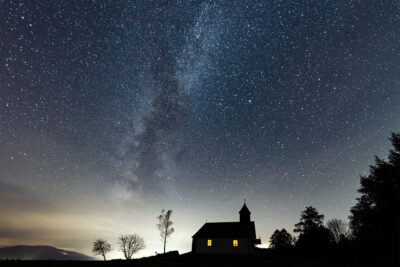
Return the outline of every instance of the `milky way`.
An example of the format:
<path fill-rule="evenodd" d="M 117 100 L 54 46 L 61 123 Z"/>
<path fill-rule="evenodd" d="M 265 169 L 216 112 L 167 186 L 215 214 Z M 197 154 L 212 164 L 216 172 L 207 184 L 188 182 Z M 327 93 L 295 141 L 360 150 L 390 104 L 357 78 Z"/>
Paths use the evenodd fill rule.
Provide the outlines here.
<path fill-rule="evenodd" d="M 107 203 L 107 211 L 97 211 L 104 217 L 111 211 L 125 211 L 126 207 L 133 213 L 145 209 L 156 212 L 162 207 L 173 207 L 177 217 L 191 215 L 194 222 L 182 225 L 178 240 L 173 241 L 176 247 L 188 250 L 192 232 L 206 220 L 236 220 L 236 214 L 245 197 L 256 219 L 258 233 L 264 240 L 277 228 L 286 227 L 290 232 L 304 206 L 313 205 L 328 218 L 336 217 L 346 219 L 357 195 L 359 178 L 373 161 L 373 155 L 386 156 L 390 131 L 400 131 L 400 6 L 398 1 L 179 1 L 14 1 L 2 0 L 0 4 L 0 184 L 4 191 L 27 192 L 41 196 L 30 211 L 41 214 L 44 201 L 75 212 L 82 204 L 91 210 L 98 203 Z M 17 243 L 20 235 L 8 235 L 6 230 L 0 237 L 0 245 Z M 14 223 L 0 219 L 11 233 L 28 230 L 16 227 Z M 84 245 L 66 241 L 61 246 L 85 250 Z M 135 232 L 154 222 L 144 220 L 135 223 Z M 12 212 L 27 212 L 17 203 Z M 122 219 L 115 219 L 113 226 L 118 227 Z M 94 229 L 88 239 L 96 236 Z M 152 221 L 157 214 L 148 216 Z"/>

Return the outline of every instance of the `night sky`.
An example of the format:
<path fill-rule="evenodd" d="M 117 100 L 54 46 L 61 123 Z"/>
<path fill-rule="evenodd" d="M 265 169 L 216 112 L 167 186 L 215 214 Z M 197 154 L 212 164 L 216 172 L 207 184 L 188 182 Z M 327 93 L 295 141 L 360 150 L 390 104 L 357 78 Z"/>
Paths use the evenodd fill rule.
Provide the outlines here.
<path fill-rule="evenodd" d="M 166 248 L 183 252 L 191 250 L 191 236 L 207 221 L 239 221 L 238 212 L 245 199 L 255 221 L 257 234 L 265 245 L 274 229 L 285 227 L 291 233 L 305 207 L 311 205 L 328 218 L 346 219 L 358 193 L 360 175 L 366 174 L 376 155 L 386 158 L 390 143 L 387 138 L 391 131 L 400 132 L 400 1 L 273 1 L 99 1 L 30 1 L 0 0 L 0 246 L 23 244 L 46 244 L 90 254 L 92 241 L 99 236 L 108 239 L 114 247 L 113 257 L 122 257 L 116 243 L 119 234 L 138 233 L 146 240 L 147 248 L 139 255 L 151 255 L 163 249 L 156 226 L 156 217 L 162 208 L 172 209 L 175 231 Z"/>

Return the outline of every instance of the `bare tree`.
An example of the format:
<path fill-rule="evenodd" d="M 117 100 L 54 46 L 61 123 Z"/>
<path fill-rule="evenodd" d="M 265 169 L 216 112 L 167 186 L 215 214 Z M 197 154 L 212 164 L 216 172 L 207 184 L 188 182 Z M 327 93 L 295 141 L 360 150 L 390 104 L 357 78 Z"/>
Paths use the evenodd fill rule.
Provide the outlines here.
<path fill-rule="evenodd" d="M 348 237 L 349 233 L 349 228 L 347 223 L 340 219 L 331 219 L 327 221 L 327 227 L 331 232 L 333 236 L 336 243 L 340 243 L 338 242 L 344 237 Z"/>
<path fill-rule="evenodd" d="M 106 259 L 105 255 L 112 250 L 111 245 L 106 240 L 102 239 L 96 239 L 93 243 L 93 247 L 92 251 L 94 254 L 95 255 L 102 255 L 104 259 L 105 262 L 106 260 Z"/>
<path fill-rule="evenodd" d="M 164 247 L 164 254 L 166 250 L 166 248 L 167 238 L 174 232 L 174 228 L 171 227 L 173 223 L 170 219 L 172 214 L 172 210 L 165 211 L 163 208 L 161 211 L 161 213 L 157 218 L 159 222 L 157 225 L 158 228 L 160 232 L 161 240 L 163 241 Z"/>
<path fill-rule="evenodd" d="M 119 237 L 119 241 L 120 249 L 123 253 L 125 258 L 128 259 L 132 259 L 133 255 L 139 251 L 145 248 L 145 244 L 144 239 L 137 234 L 133 234 L 131 235 L 122 235 Z"/>

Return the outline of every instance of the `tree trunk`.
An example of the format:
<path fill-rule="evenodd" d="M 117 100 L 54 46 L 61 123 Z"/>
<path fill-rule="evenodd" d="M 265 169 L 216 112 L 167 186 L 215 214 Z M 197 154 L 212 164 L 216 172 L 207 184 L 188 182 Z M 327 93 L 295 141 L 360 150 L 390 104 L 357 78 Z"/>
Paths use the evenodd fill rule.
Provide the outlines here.
<path fill-rule="evenodd" d="M 164 241 L 164 253 L 165 255 L 166 247 L 166 240 L 167 236 L 165 232 Z"/>
<path fill-rule="evenodd" d="M 106 260 L 105 253 L 103 253 L 103 256 L 105 262 Z"/>

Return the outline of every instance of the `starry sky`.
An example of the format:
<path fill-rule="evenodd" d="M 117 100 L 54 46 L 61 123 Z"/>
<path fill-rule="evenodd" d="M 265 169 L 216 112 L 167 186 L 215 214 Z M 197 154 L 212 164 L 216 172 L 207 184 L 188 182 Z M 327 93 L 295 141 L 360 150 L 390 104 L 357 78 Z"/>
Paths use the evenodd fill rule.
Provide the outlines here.
<path fill-rule="evenodd" d="M 111 257 L 122 257 L 116 242 L 119 234 L 138 233 L 146 240 L 147 248 L 138 255 L 152 255 L 163 248 L 156 227 L 156 217 L 162 208 L 172 209 L 175 231 L 166 248 L 185 252 L 191 249 L 191 237 L 205 221 L 237 221 L 244 197 L 256 223 L 257 234 L 265 244 L 275 229 L 284 227 L 291 232 L 305 206 L 312 205 L 327 218 L 347 219 L 350 207 L 355 204 L 360 175 L 366 174 L 376 155 L 386 158 L 390 143 L 387 139 L 391 131 L 400 132 L 400 2 L 396 1 L 311 1 L 248 0 L 228 1 L 106 1 L 0 0 L 0 246 L 20 244 L 46 244 L 90 254 L 92 240 L 99 237 L 107 238 L 114 247 Z"/>

